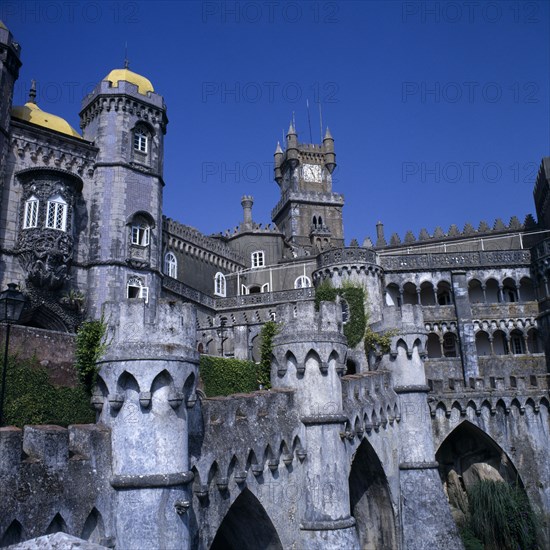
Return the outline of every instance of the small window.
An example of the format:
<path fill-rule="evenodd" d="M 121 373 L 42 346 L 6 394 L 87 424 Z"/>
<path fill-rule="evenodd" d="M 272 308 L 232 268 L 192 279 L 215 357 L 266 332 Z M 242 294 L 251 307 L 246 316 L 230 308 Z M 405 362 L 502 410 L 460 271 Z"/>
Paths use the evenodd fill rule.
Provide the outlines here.
<path fill-rule="evenodd" d="M 176 257 L 172 252 L 168 252 L 165 256 L 164 265 L 164 273 L 170 277 L 177 278 L 177 261 Z"/>
<path fill-rule="evenodd" d="M 144 224 L 139 224 L 137 225 L 132 225 L 132 244 L 140 246 L 148 246 L 150 241 L 150 229 L 148 225 Z"/>
<path fill-rule="evenodd" d="M 265 266 L 265 258 L 264 251 L 257 251 L 252 253 L 251 258 L 252 268 L 260 268 Z"/>
<path fill-rule="evenodd" d="M 311 282 L 311 280 L 306 276 L 304 275 L 299 277 L 295 280 L 294 287 L 295 289 L 312 287 Z"/>
<path fill-rule="evenodd" d="M 349 315 L 350 317 L 349 310 L 349 306 L 347 302 L 347 301 L 342 299 L 341 301 L 342 319 L 343 324 L 346 324 L 349 320 Z"/>
<path fill-rule="evenodd" d="M 144 130 L 139 129 L 134 132 L 134 149 L 142 153 L 146 154 L 148 151 L 148 136 Z"/>
<path fill-rule="evenodd" d="M 266 293 L 270 292 L 270 284 L 268 283 L 266 283 L 261 286 L 261 293 Z"/>
<path fill-rule="evenodd" d="M 38 225 L 38 219 L 39 201 L 35 196 L 31 196 L 25 203 L 24 215 L 23 226 L 24 229 L 32 228 L 36 228 Z"/>
<path fill-rule="evenodd" d="M 516 355 L 519 354 L 525 354 L 525 344 L 524 339 L 522 335 L 516 333 L 511 335 L 510 344 L 511 342 L 512 353 Z"/>
<path fill-rule="evenodd" d="M 148 302 L 148 287 L 143 286 L 142 280 L 138 277 L 132 277 L 128 280 L 127 287 L 127 298 L 130 299 L 137 299 L 135 298 L 144 299 L 147 304 Z"/>
<path fill-rule="evenodd" d="M 218 272 L 215 276 L 215 285 L 214 294 L 221 297 L 226 297 L 226 279 L 224 274 L 220 272 Z"/>
<path fill-rule="evenodd" d="M 67 204 L 61 196 L 56 196 L 48 201 L 47 205 L 46 226 L 48 228 L 64 231 L 66 230 L 67 214 Z"/>

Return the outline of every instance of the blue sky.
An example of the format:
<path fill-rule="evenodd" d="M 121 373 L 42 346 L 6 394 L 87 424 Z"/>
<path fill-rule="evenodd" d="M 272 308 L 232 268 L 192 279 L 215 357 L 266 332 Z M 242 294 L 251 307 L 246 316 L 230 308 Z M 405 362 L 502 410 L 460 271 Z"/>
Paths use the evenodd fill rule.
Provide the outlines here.
<path fill-rule="evenodd" d="M 209 234 L 236 226 L 242 217 L 240 197 L 246 193 L 255 196 L 254 220 L 266 223 L 278 198 L 278 187 L 272 179 L 272 155 L 294 112 L 300 141 L 311 141 L 305 100 L 309 99 L 312 141 L 319 141 L 319 100 L 322 105 L 323 124 L 328 124 L 334 137 L 338 163 L 334 188 L 345 195 L 344 217 L 346 240 L 374 237 L 377 220 L 385 223 L 386 235 L 443 227 L 488 221 L 533 213 L 532 188 L 541 157 L 550 155 L 549 83 L 550 79 L 550 2 L 423 2 L 242 1 L 232 2 L 73 2 L 61 1 L 27 2 L 4 0 L 0 6 L 0 16 L 21 44 L 23 64 L 13 103 L 24 103 L 31 78 L 38 80 L 40 108 L 64 117 L 77 129 L 81 97 L 113 68 L 122 67 L 126 42 L 131 69 L 148 77 L 167 103 L 169 122 L 165 143 L 165 214 Z"/>

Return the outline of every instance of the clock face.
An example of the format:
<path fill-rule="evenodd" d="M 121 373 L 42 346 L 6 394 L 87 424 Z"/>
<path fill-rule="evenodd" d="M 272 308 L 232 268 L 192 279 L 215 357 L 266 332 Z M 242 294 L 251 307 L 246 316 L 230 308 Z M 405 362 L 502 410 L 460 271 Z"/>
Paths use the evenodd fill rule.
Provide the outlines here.
<path fill-rule="evenodd" d="M 322 169 L 320 165 L 304 164 L 302 169 L 302 173 L 304 181 L 309 182 L 321 182 L 322 176 Z"/>

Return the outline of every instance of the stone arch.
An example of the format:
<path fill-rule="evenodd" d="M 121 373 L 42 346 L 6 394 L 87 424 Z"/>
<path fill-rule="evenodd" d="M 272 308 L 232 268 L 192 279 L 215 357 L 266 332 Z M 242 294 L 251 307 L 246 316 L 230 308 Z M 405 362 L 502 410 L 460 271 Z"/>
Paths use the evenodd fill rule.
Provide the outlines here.
<path fill-rule="evenodd" d="M 420 286 L 420 299 L 421 305 L 425 306 L 429 306 L 436 305 L 435 298 L 434 288 L 432 282 L 428 281 L 423 281 Z"/>
<path fill-rule="evenodd" d="M 170 373 L 165 369 L 164 369 L 153 379 L 150 390 L 153 395 L 159 391 L 166 394 L 173 388 L 174 384 L 173 379 Z"/>
<path fill-rule="evenodd" d="M 452 305 L 453 301 L 452 294 L 452 289 L 451 284 L 447 281 L 443 280 L 437 283 L 437 299 L 438 305 Z"/>
<path fill-rule="evenodd" d="M 55 312 L 44 304 L 41 305 L 32 310 L 32 312 L 28 314 L 24 314 L 24 319 L 21 324 L 25 326 L 39 328 L 61 332 L 71 332 L 63 319 Z"/>
<path fill-rule="evenodd" d="M 442 356 L 440 339 L 437 333 L 431 332 L 428 335 L 426 347 L 428 358 L 438 358 Z"/>
<path fill-rule="evenodd" d="M 414 305 L 418 303 L 418 299 L 416 285 L 411 282 L 406 282 L 403 286 L 403 304 L 412 304 Z"/>
<path fill-rule="evenodd" d="M 530 328 L 527 334 L 527 338 L 528 352 L 531 353 L 542 353 L 542 349 L 541 342 L 538 330 L 534 328 Z"/>
<path fill-rule="evenodd" d="M 307 354 L 305 359 L 304 362 L 304 366 L 311 369 L 316 367 L 320 368 L 321 364 L 321 360 L 318 354 L 315 350 L 311 349 Z"/>
<path fill-rule="evenodd" d="M 509 349 L 507 339 L 505 333 L 501 330 L 497 330 L 493 332 L 493 349 L 495 355 L 508 355 Z"/>
<path fill-rule="evenodd" d="M 493 278 L 489 278 L 486 282 L 485 294 L 487 303 L 497 303 L 500 301 L 499 296 L 499 285 L 497 281 Z"/>
<path fill-rule="evenodd" d="M 386 295 L 386 304 L 390 306 L 401 306 L 401 302 L 400 293 L 398 285 L 394 283 L 391 283 L 386 286 L 385 297 Z"/>
<path fill-rule="evenodd" d="M 91 511 L 86 520 L 81 534 L 81 538 L 90 542 L 100 544 L 105 535 L 103 519 L 99 511 L 94 507 Z"/>
<path fill-rule="evenodd" d="M 491 355 L 491 346 L 489 336 L 487 332 L 481 330 L 476 333 L 475 338 L 476 348 L 478 356 L 482 356 Z"/>
<path fill-rule="evenodd" d="M 354 456 L 349 478 L 350 500 L 351 513 L 354 517 L 361 547 L 376 550 L 384 550 L 397 547 L 396 521 L 387 479 L 380 460 L 373 448 L 367 439 L 363 439 Z"/>
<path fill-rule="evenodd" d="M 516 282 L 512 277 L 508 277 L 503 280 L 502 296 L 504 302 L 518 302 L 518 291 L 517 287 Z"/>
<path fill-rule="evenodd" d="M 8 527 L 0 540 L 0 547 L 4 547 L 19 543 L 24 540 L 24 535 L 23 528 L 20 522 L 15 518 Z"/>
<path fill-rule="evenodd" d="M 132 374 L 125 370 L 120 376 L 117 382 L 117 390 L 122 393 L 124 393 L 129 390 L 135 391 L 139 393 L 140 389 L 139 385 L 136 379 Z"/>
<path fill-rule="evenodd" d="M 523 302 L 528 301 L 532 301 L 536 300 L 535 293 L 535 288 L 532 279 L 526 276 L 520 279 L 519 288 L 519 299 Z"/>
<path fill-rule="evenodd" d="M 484 296 L 483 288 L 481 282 L 477 279 L 473 278 L 468 283 L 468 287 L 469 301 L 472 303 L 481 303 L 485 301 Z"/>
<path fill-rule="evenodd" d="M 46 530 L 46 535 L 55 533 L 60 532 L 68 533 L 67 525 L 60 513 L 57 513 L 52 520 Z"/>
<path fill-rule="evenodd" d="M 219 527 L 210 550 L 255 550 L 259 548 L 274 550 L 283 549 L 280 539 L 270 518 L 260 502 L 249 489 L 245 488 L 230 507 Z"/>
<path fill-rule="evenodd" d="M 464 420 L 443 441 L 436 453 L 436 460 L 439 465 L 439 472 L 441 479 L 444 484 L 454 518 L 459 521 L 463 519 L 468 506 L 467 495 L 467 489 L 480 480 L 490 480 L 516 483 L 523 488 L 523 484 L 517 471 L 510 458 L 498 444 L 487 434 L 468 420 Z"/>

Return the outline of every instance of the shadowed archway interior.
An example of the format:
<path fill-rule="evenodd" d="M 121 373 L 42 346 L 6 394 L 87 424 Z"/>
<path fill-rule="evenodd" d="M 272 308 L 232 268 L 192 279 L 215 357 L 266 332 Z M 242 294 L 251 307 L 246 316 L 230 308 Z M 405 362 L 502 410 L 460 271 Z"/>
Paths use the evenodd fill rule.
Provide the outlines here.
<path fill-rule="evenodd" d="M 387 479 L 378 456 L 368 441 L 364 438 L 357 451 L 353 461 L 349 479 L 351 511 L 355 519 L 361 547 L 376 550 L 393 550 L 397 548 L 397 542 L 395 520 Z"/>
<path fill-rule="evenodd" d="M 245 489 L 234 502 L 219 527 L 210 550 L 282 550 L 283 548 L 276 531 L 269 517 L 259 501 L 249 490 Z"/>

